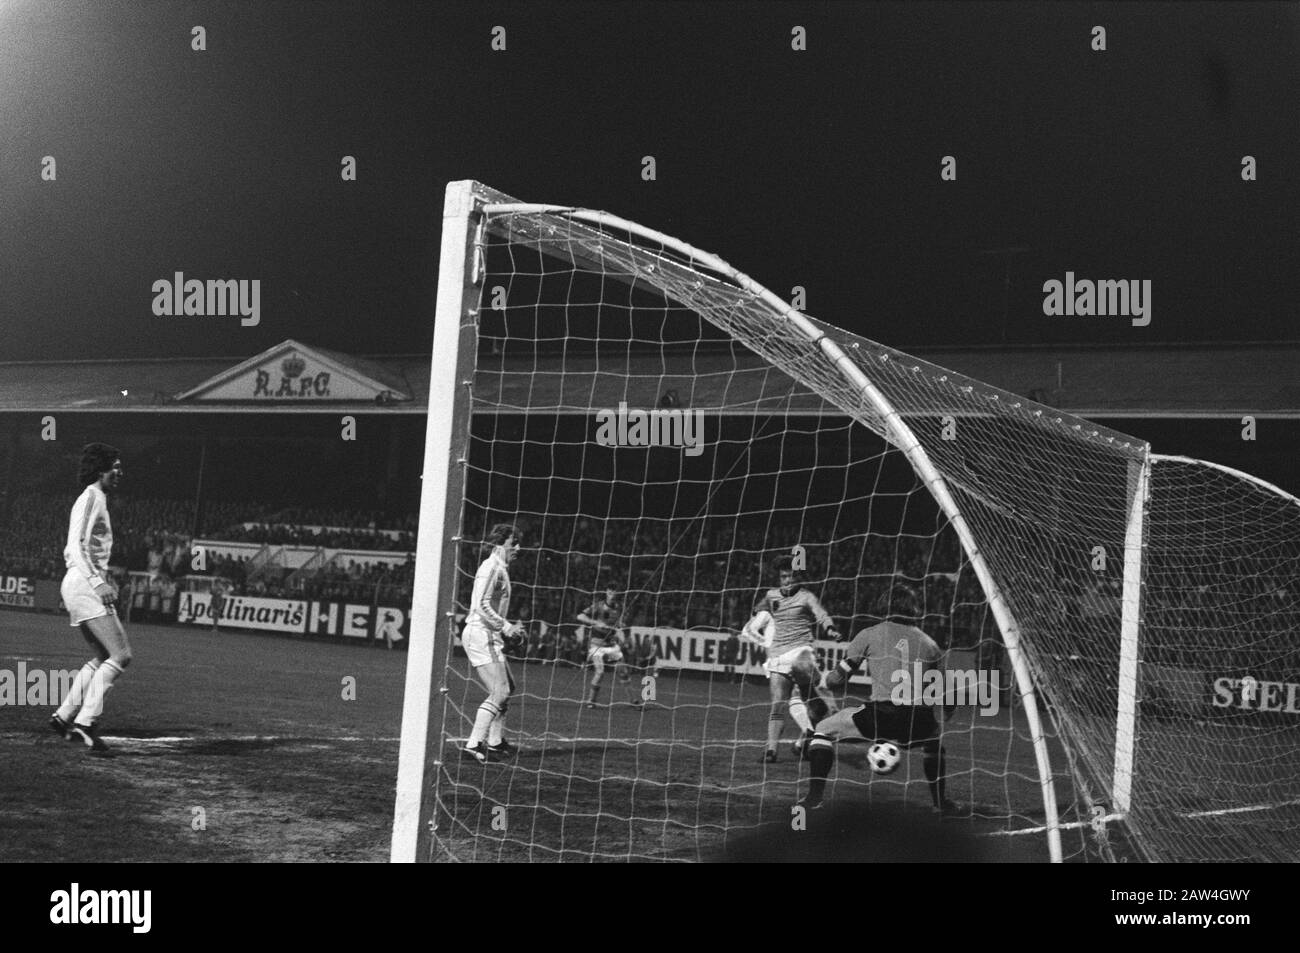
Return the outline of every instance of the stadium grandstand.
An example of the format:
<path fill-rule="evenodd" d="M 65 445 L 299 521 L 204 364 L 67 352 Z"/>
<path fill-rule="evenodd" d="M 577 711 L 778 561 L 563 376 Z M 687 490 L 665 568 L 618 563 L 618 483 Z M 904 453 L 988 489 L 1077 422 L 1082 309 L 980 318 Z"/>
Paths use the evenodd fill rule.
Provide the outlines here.
<path fill-rule="evenodd" d="M 122 449 L 128 477 L 113 507 L 115 567 L 132 582 L 131 609 L 175 620 L 185 591 L 208 593 L 218 578 L 226 595 L 395 606 L 409 615 L 428 387 L 428 355 L 354 356 L 289 340 L 249 358 L 0 362 L 0 575 L 49 582 L 56 593 L 77 453 L 86 441 L 107 440 Z M 1283 485 L 1299 483 L 1292 448 L 1300 434 L 1300 390 L 1289 371 L 1300 362 L 1300 343 L 1195 346 L 917 349 L 927 360 L 1103 423 L 1111 420 L 1165 448 L 1222 461 Z M 603 572 L 646 583 L 659 568 L 672 531 L 650 523 L 632 565 L 601 564 L 606 528 L 597 519 L 530 527 L 515 598 L 530 620 L 530 655 L 581 660 L 581 648 L 569 625 Z M 708 521 L 696 528 L 697 568 L 715 577 L 704 587 L 688 578 L 656 578 L 658 625 L 738 629 L 753 608 L 734 596 L 723 606 L 691 598 L 700 588 L 726 592 L 757 576 L 763 552 L 814 535 L 816 513 L 782 521 L 779 514 L 760 523 Z M 947 648 L 993 643 L 996 631 L 973 576 L 959 573 L 959 553 L 950 539 L 949 566 L 904 532 L 897 540 L 876 539 L 866 561 L 905 571 L 929 565 L 925 594 L 928 627 Z M 475 390 L 498 393 L 501 406 L 553 407 L 557 420 L 566 416 L 565 394 L 512 401 L 508 390 L 524 378 L 543 389 L 561 355 L 500 356 L 480 353 Z M 675 367 L 669 354 L 658 393 L 643 395 L 651 407 L 671 392 L 689 406 L 710 406 L 709 351 L 697 347 Z M 860 556 L 830 547 L 810 557 L 825 570 L 827 604 L 847 605 Z M 1118 614 L 1113 580 L 1058 612 Z M 1242 441 L 1243 416 L 1272 431 L 1257 441 Z M 649 607 L 630 605 L 628 624 L 642 624 Z M 492 489 L 505 511 L 513 490 L 503 484 Z M 531 377 L 517 373 L 521 360 L 536 368 Z M 817 396 L 808 394 L 807 411 L 819 413 Z M 601 403 L 595 393 L 583 396 L 584 407 Z M 465 532 L 482 531 L 470 513 Z M 462 588 L 475 567 L 461 566 Z M 196 565 L 194 546 L 207 551 Z"/>

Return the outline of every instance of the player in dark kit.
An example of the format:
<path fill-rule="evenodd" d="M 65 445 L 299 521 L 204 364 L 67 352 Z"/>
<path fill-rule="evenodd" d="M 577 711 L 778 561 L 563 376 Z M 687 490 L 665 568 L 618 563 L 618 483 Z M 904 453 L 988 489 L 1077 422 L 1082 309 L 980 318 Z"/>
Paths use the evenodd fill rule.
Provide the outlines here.
<path fill-rule="evenodd" d="M 915 673 L 918 663 L 921 674 L 941 667 L 943 653 L 937 643 L 913 624 L 921 618 L 923 603 L 909 586 L 895 582 L 874 608 L 883 621 L 860 632 L 850 644 L 846 656 L 825 680 L 828 689 L 841 688 L 865 660 L 872 683 L 871 701 L 854 709 L 845 709 L 820 721 L 806 747 L 812 774 L 808 796 L 799 804 L 809 808 L 821 807 L 826 779 L 834 762 L 834 741 L 845 738 L 872 741 L 892 741 L 904 750 L 920 746 L 924 753 L 923 766 L 935 811 L 945 814 L 957 813 L 959 807 L 945 797 L 945 770 L 941 731 L 933 707 L 918 700 L 919 693 L 907 689 L 916 682 Z"/>
<path fill-rule="evenodd" d="M 619 598 L 617 587 L 611 582 L 604 587 L 604 598 L 593 598 L 593 604 L 577 615 L 578 621 L 589 627 L 589 641 L 587 661 L 593 666 L 593 673 L 586 705 L 594 709 L 606 664 L 616 665 L 616 675 L 618 682 L 626 684 L 629 679 L 619 639 L 619 633 L 623 625 L 624 604 Z"/>

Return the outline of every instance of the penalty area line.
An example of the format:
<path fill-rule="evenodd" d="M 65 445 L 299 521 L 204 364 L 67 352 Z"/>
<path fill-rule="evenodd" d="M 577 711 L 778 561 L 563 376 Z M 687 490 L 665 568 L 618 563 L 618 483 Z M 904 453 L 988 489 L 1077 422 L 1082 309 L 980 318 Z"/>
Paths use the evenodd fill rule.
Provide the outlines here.
<path fill-rule="evenodd" d="M 1254 805 L 1243 807 L 1212 810 L 1187 813 L 1181 813 L 1177 816 L 1189 819 L 1259 812 L 1300 805 L 1300 797 L 1295 799 L 1267 804 Z"/>
<path fill-rule="evenodd" d="M 106 735 L 101 736 L 104 741 L 126 746 L 172 745 L 187 742 L 200 743 L 223 742 L 350 742 L 395 743 L 400 741 L 400 737 L 373 737 L 355 736 L 321 737 L 258 735 L 208 735 L 140 737 Z"/>
<path fill-rule="evenodd" d="M 1016 836 L 1046 833 L 1050 828 L 1044 825 L 1035 827 L 1012 830 L 1000 831 L 980 832 L 977 836 L 993 837 L 1002 836 Z M 1063 830 L 1075 829 L 1085 827 L 1090 827 L 1097 821 L 1084 821 L 1070 822 L 1058 825 L 1058 829 Z M 1101 820 L 1107 823 L 1124 819 L 1126 815 L 1117 813 L 1105 816 Z"/>
<path fill-rule="evenodd" d="M 632 737 L 618 737 L 606 735 L 566 737 L 542 736 L 521 739 L 524 744 L 533 745 L 583 743 L 616 743 L 634 745 L 643 743 L 665 745 L 675 745 L 697 749 L 704 747 L 733 747 L 738 748 L 760 746 L 765 746 L 766 739 L 738 739 L 730 738 L 695 740 L 688 741 L 678 738 Z M 468 741 L 468 736 L 446 737 L 446 743 L 463 744 Z"/>
<path fill-rule="evenodd" d="M 1281 809 L 1300 805 L 1300 797 L 1291 800 L 1240 807 L 1191 812 L 1176 812 L 1175 816 L 1184 819 L 1195 819 L 1261 812 Z M 978 836 L 1014 836 L 1045 833 L 1049 828 L 1045 825 L 1008 831 L 983 832 Z M 1093 826 L 1097 820 L 1064 823 L 1058 826 L 1060 830 L 1067 830 Z M 1113 813 L 1102 817 L 1100 821 L 1106 823 L 1126 820 L 1127 814 Z"/>

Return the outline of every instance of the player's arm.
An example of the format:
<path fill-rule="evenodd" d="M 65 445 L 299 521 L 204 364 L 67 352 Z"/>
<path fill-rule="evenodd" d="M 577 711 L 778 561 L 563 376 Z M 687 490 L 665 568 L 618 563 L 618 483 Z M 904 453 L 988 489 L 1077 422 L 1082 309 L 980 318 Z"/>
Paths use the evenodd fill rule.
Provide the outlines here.
<path fill-rule="evenodd" d="M 833 619 L 821 604 L 819 599 L 810 592 L 806 592 L 808 600 L 808 606 L 812 613 L 818 626 L 826 637 L 838 642 L 843 638 L 836 627 Z"/>
<path fill-rule="evenodd" d="M 115 596 L 117 592 L 108 581 L 94 567 L 90 554 L 89 543 L 95 521 L 95 501 L 92 493 L 86 492 L 74 506 L 70 519 L 68 539 L 65 554 L 71 561 L 74 566 L 83 576 L 102 598 L 106 593 L 100 589 L 107 586 L 107 593 Z"/>
<path fill-rule="evenodd" d="M 765 610 L 759 610 L 745 625 L 739 634 L 742 639 L 766 648 L 768 643 L 763 634 L 763 629 L 770 623 L 772 616 Z"/>
<path fill-rule="evenodd" d="M 593 604 L 584 610 L 578 613 L 576 617 L 577 621 L 589 627 L 598 627 L 596 605 Z"/>
<path fill-rule="evenodd" d="M 845 656 L 825 678 L 825 683 L 828 688 L 835 690 L 846 684 L 849 678 L 857 672 L 868 655 L 870 638 L 865 629 L 855 637 L 849 645 Z"/>

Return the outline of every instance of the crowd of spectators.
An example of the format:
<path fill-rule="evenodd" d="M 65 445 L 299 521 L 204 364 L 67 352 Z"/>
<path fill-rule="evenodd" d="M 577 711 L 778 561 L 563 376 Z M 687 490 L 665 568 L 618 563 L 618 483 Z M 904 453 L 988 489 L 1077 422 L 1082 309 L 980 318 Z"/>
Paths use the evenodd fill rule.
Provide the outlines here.
<path fill-rule="evenodd" d="M 1300 556 L 1288 556 L 1275 550 L 1264 549 L 1259 552 L 1200 564 L 1170 560 L 1162 567 L 1149 571 L 1143 587 L 1143 660 L 1187 668 L 1213 669 L 1229 676 L 1268 672 L 1270 680 L 1300 683 L 1300 613 L 1294 588 L 1300 575 Z"/>
<path fill-rule="evenodd" d="M 874 598 L 897 579 L 905 579 L 924 596 L 926 630 L 945 647 L 972 648 L 999 639 L 981 588 L 950 534 L 860 534 L 836 525 L 817 525 L 796 512 L 689 520 L 607 520 L 549 517 L 524 528 L 524 547 L 511 569 L 515 611 L 528 616 L 535 656 L 582 661 L 574 621 L 597 587 L 610 580 L 627 594 L 626 625 L 736 630 L 750 617 L 757 597 L 776 582 L 769 569 L 772 558 L 803 545 L 809 583 L 845 633 L 869 623 Z M 1144 588 L 1144 660 L 1191 668 L 1287 672 L 1300 682 L 1297 603 L 1282 570 L 1245 553 L 1233 561 L 1150 569 Z M 297 570 L 252 564 L 249 556 L 212 555 L 204 569 L 192 567 L 193 501 L 120 497 L 113 499 L 114 565 L 163 582 L 194 574 L 223 578 L 228 594 L 410 604 L 414 572 L 413 556 L 397 563 L 345 556 L 321 566 Z M 281 508 L 213 501 L 204 504 L 206 539 L 407 553 L 414 551 L 417 514 L 389 516 L 377 511 Z M 1059 642 L 1060 651 L 1076 651 L 1093 632 L 1118 633 L 1122 583 L 1116 571 L 1102 576 L 1079 571 L 1035 592 L 1023 586 L 1012 593 L 1019 619 Z M 70 499 L 67 494 L 22 494 L 10 501 L 8 521 L 0 525 L 0 574 L 42 579 L 61 579 Z M 468 603 L 473 576 L 484 554 L 476 543 L 485 527 L 471 515 L 459 553 L 461 607 Z M 155 593 L 140 596 L 136 606 L 150 612 Z"/>
<path fill-rule="evenodd" d="M 118 497 L 111 502 L 114 538 L 112 562 L 123 580 L 131 573 L 149 573 L 152 593 L 137 584 L 133 598 L 138 611 L 163 611 L 155 604 L 174 604 L 173 580 L 189 575 L 220 577 L 228 594 L 341 600 L 370 603 L 377 599 L 409 604 L 414 573 L 413 555 L 395 566 L 383 561 L 349 558 L 341 565 L 327 564 L 318 571 L 295 572 L 273 566 L 250 570 L 250 555 L 210 554 L 203 567 L 194 566 L 191 530 L 195 519 L 194 501 Z M 370 511 L 279 509 L 271 511 L 253 504 L 210 502 L 204 504 L 204 523 L 215 528 L 203 538 L 231 542 L 246 541 L 331 548 L 413 553 L 415 513 L 394 518 Z M 66 494 L 29 494 L 18 495 L 11 503 L 10 518 L 0 528 L 0 574 L 59 580 L 65 572 L 64 548 L 72 499 Z M 309 520 L 328 520 L 339 528 L 322 534 L 303 524 Z M 397 531 L 395 536 L 379 529 Z"/>
<path fill-rule="evenodd" d="M 259 572 L 249 572 L 250 557 L 220 555 L 213 559 L 204 574 L 222 580 L 223 590 L 227 595 L 319 600 L 369 604 L 387 603 L 395 605 L 410 605 L 414 572 L 414 558 L 410 555 L 405 562 L 393 564 L 381 561 L 368 561 L 349 558 L 341 564 L 332 563 L 317 570 L 292 571 L 279 567 L 268 567 Z"/>
<path fill-rule="evenodd" d="M 803 540 L 809 584 L 848 633 L 867 623 L 871 602 L 897 578 L 907 578 L 926 600 L 928 630 L 943 644 L 955 643 L 971 647 L 994 628 L 980 587 L 969 569 L 964 571 L 955 545 L 926 536 L 854 536 L 836 532 L 836 527 L 778 525 L 765 513 L 745 520 L 678 521 L 546 520 L 538 530 L 523 529 L 523 548 L 510 569 L 515 603 L 551 627 L 568 624 L 590 602 L 592 590 L 610 580 L 627 594 L 626 624 L 670 628 L 739 629 L 751 615 L 758 596 L 776 583 L 769 568 L 772 560 Z M 474 541 L 483 537 L 482 527 L 472 524 L 465 532 L 459 560 L 461 606 L 466 604 L 483 551 Z M 819 545 L 808 541 L 817 539 L 832 540 Z"/>
<path fill-rule="evenodd" d="M 871 609 L 877 595 L 898 580 L 905 580 L 924 597 L 924 628 L 945 648 L 973 649 L 985 656 L 1001 656 L 1000 635 L 981 586 L 952 537 L 942 534 L 855 535 L 833 525 L 789 524 L 764 515 L 706 521 L 549 519 L 522 528 L 524 547 L 510 570 L 517 610 L 545 623 L 555 644 L 545 649 L 560 656 L 581 650 L 564 642 L 566 628 L 591 600 L 593 591 L 610 579 L 626 594 L 626 625 L 738 630 L 752 614 L 756 598 L 775 583 L 769 568 L 772 558 L 804 546 L 808 582 L 845 633 L 875 622 Z M 1300 627 L 1300 609 L 1285 583 L 1286 571 L 1246 558 L 1197 570 L 1150 574 L 1145 591 L 1146 660 L 1208 670 L 1230 667 L 1293 673 L 1300 682 L 1300 650 L 1293 635 Z M 1123 584 L 1119 570 L 1098 574 L 1085 562 L 1072 570 L 1057 569 L 1038 589 L 1026 583 L 1008 596 L 1023 627 L 1035 631 L 1048 651 L 1106 654 L 1119 635 Z M 460 551 L 460 605 L 466 605 L 481 552 L 482 526 L 470 524 Z"/>
<path fill-rule="evenodd" d="M 404 563 L 396 564 L 348 559 L 346 565 L 332 565 L 303 578 L 300 585 L 290 590 L 294 597 L 355 602 L 386 601 L 409 605 L 414 577 L 414 557 L 410 555 Z"/>
<path fill-rule="evenodd" d="M 513 659 L 567 663 L 581 666 L 587 659 L 587 646 L 583 628 L 576 624 L 549 625 L 545 622 L 532 616 L 527 605 L 518 607 L 515 617 L 524 630 L 524 642 L 506 648 L 506 654 Z M 626 632 L 623 635 L 625 658 L 628 664 L 636 664 L 636 639 Z"/>
<path fill-rule="evenodd" d="M 404 530 L 393 535 L 370 528 L 355 528 L 348 526 L 318 526 L 279 522 L 284 518 L 277 515 L 251 525 L 237 524 L 222 530 L 219 537 L 223 541 L 265 543 L 281 545 L 379 551 L 411 552 L 415 547 L 415 537 Z"/>
<path fill-rule="evenodd" d="M 47 579 L 60 578 L 66 568 L 62 552 L 68 531 L 70 500 L 64 505 L 63 512 L 50 505 L 43 499 L 30 494 L 17 496 L 11 503 L 11 516 L 7 523 L 0 524 L 0 573 Z"/>
<path fill-rule="evenodd" d="M 113 499 L 110 512 L 113 524 L 113 564 L 134 572 L 145 571 L 175 576 L 187 573 L 190 556 L 191 531 L 194 521 L 194 503 L 190 501 L 122 497 Z M 35 578 L 60 578 L 65 570 L 63 551 L 66 541 L 73 498 L 67 494 L 21 494 L 12 501 L 9 519 L 0 529 L 0 564 Z M 244 504 L 214 503 L 205 506 L 206 517 L 213 522 L 253 517 L 257 511 Z"/>

